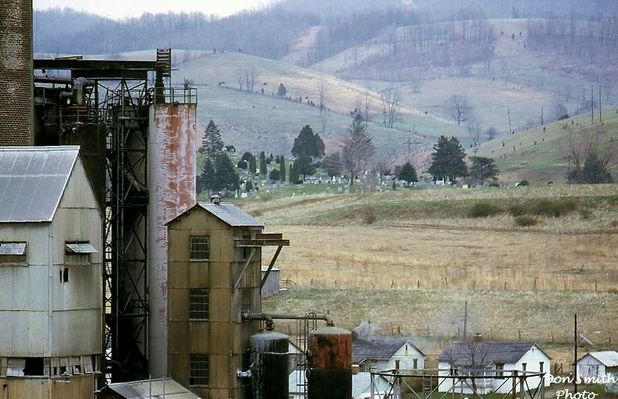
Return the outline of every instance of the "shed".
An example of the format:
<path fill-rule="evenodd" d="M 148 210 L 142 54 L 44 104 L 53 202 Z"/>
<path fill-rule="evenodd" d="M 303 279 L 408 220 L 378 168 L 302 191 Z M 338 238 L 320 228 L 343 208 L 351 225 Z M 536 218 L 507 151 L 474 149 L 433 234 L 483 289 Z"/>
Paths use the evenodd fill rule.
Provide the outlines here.
<path fill-rule="evenodd" d="M 173 399 L 201 399 L 177 382 L 170 378 L 161 378 L 159 379 L 143 380 L 109 384 L 98 393 L 98 398 L 103 399 L 156 399 L 160 398 Z"/>
<path fill-rule="evenodd" d="M 577 376 L 583 379 L 593 379 L 595 381 L 612 376 L 618 379 L 618 352 L 614 351 L 599 351 L 597 352 L 589 352 L 577 361 Z"/>
<path fill-rule="evenodd" d="M 266 278 L 265 282 L 261 289 L 262 299 L 279 293 L 280 289 L 280 269 L 273 267 L 268 274 L 268 265 L 262 265 L 261 271 L 262 273 L 262 279 Z"/>

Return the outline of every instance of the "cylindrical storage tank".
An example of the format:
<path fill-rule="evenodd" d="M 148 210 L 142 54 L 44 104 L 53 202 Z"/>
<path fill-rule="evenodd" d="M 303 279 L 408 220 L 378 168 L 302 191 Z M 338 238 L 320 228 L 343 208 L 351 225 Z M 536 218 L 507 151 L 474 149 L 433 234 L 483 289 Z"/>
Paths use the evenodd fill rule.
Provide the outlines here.
<path fill-rule="evenodd" d="M 328 326 L 317 329 L 310 333 L 309 340 L 309 360 L 310 366 L 308 372 L 308 399 L 350 399 L 352 395 L 352 372 L 351 368 L 352 358 L 352 335 L 348 330 Z"/>
<path fill-rule="evenodd" d="M 33 90 L 32 31 L 33 27 L 32 18 L 32 0 L 3 0 L 0 15 L 0 146 L 7 145 L 27 146 L 33 144 L 32 134 L 33 130 Z"/>
<path fill-rule="evenodd" d="M 252 398 L 257 399 L 288 399 L 289 391 L 288 381 L 289 375 L 289 338 L 287 335 L 272 331 L 267 331 L 250 336 L 250 342 L 252 373 Z"/>

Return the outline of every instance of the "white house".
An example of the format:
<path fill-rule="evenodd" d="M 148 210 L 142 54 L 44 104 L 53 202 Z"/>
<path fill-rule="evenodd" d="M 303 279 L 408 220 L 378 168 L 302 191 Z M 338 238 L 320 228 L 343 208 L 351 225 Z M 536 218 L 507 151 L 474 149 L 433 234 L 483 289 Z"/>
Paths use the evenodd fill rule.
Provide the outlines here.
<path fill-rule="evenodd" d="M 410 370 L 423 369 L 425 361 L 425 354 L 407 339 L 403 338 L 372 336 L 374 337 L 357 337 L 352 340 L 352 362 L 359 365 L 361 371 L 381 370 L 392 369 Z"/>
<path fill-rule="evenodd" d="M 478 394 L 499 393 L 508 393 L 512 391 L 514 375 L 529 375 L 524 386 L 524 390 L 535 389 L 539 386 L 542 377 L 544 387 L 549 386 L 549 379 L 538 373 L 550 373 L 551 359 L 536 343 L 510 342 L 473 341 L 469 342 L 455 342 L 448 345 L 438 359 L 439 375 L 444 376 L 449 375 L 458 376 L 462 378 L 440 378 L 438 391 L 472 394 L 475 389 Z M 488 377 L 473 380 L 464 376 Z M 516 383 L 516 392 L 520 391 L 520 383 Z"/>
<path fill-rule="evenodd" d="M 103 349 L 103 216 L 79 155 L 79 147 L 0 147 L 0 285 L 2 289 L 0 295 L 0 381 L 6 392 L 21 392 L 18 396 L 26 398 L 93 398 Z"/>
<path fill-rule="evenodd" d="M 614 351 L 602 351 L 598 352 L 590 352 L 577 361 L 577 376 L 582 379 L 592 378 L 598 381 L 611 376 L 616 380 L 618 377 L 618 352 Z"/>

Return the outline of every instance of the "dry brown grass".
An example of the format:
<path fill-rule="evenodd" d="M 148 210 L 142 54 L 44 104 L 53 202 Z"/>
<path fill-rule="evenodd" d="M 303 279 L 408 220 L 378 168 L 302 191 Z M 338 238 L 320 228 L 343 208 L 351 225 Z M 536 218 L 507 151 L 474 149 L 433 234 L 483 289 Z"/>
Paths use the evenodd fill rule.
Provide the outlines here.
<path fill-rule="evenodd" d="M 352 329 L 361 319 L 368 319 L 377 324 L 379 333 L 429 336 L 428 353 L 437 353 L 446 342 L 461 332 L 464 300 L 469 302 L 471 330 L 492 339 L 520 339 L 546 343 L 555 359 L 568 358 L 565 344 L 572 338 L 572 314 L 578 313 L 582 330 L 599 348 L 608 347 L 618 323 L 618 234 L 608 225 L 616 217 L 616 209 L 594 209 L 592 218 L 583 219 L 574 214 L 559 218 L 538 217 L 543 223 L 532 228 L 516 227 L 510 214 L 478 219 L 439 217 L 426 218 L 410 216 L 399 219 L 378 219 L 371 225 L 362 224 L 362 219 L 341 218 L 328 224 L 314 218 L 315 214 L 352 205 L 360 207 L 381 202 L 406 200 L 413 196 L 427 202 L 440 201 L 447 197 L 454 200 L 466 199 L 527 198 L 616 195 L 616 186 L 595 187 L 585 186 L 511 190 L 434 190 L 380 194 L 372 196 L 323 196 L 317 201 L 295 206 L 293 200 L 281 199 L 269 204 L 250 204 L 253 209 L 268 208 L 263 215 L 269 231 L 283 233 L 292 245 L 283 251 L 278 262 L 283 278 L 293 282 L 288 292 L 265 301 L 266 311 L 301 313 L 311 310 L 329 311 L 339 325 Z"/>

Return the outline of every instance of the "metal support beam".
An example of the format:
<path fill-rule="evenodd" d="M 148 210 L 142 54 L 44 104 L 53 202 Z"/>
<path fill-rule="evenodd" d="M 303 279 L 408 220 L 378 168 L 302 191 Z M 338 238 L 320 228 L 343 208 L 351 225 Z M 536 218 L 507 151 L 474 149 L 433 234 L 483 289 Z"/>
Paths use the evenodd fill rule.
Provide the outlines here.
<path fill-rule="evenodd" d="M 270 262 L 265 274 L 262 279 L 260 286 L 260 288 L 263 288 L 272 269 L 283 247 L 281 244 L 277 249 L 273 257 Z"/>

